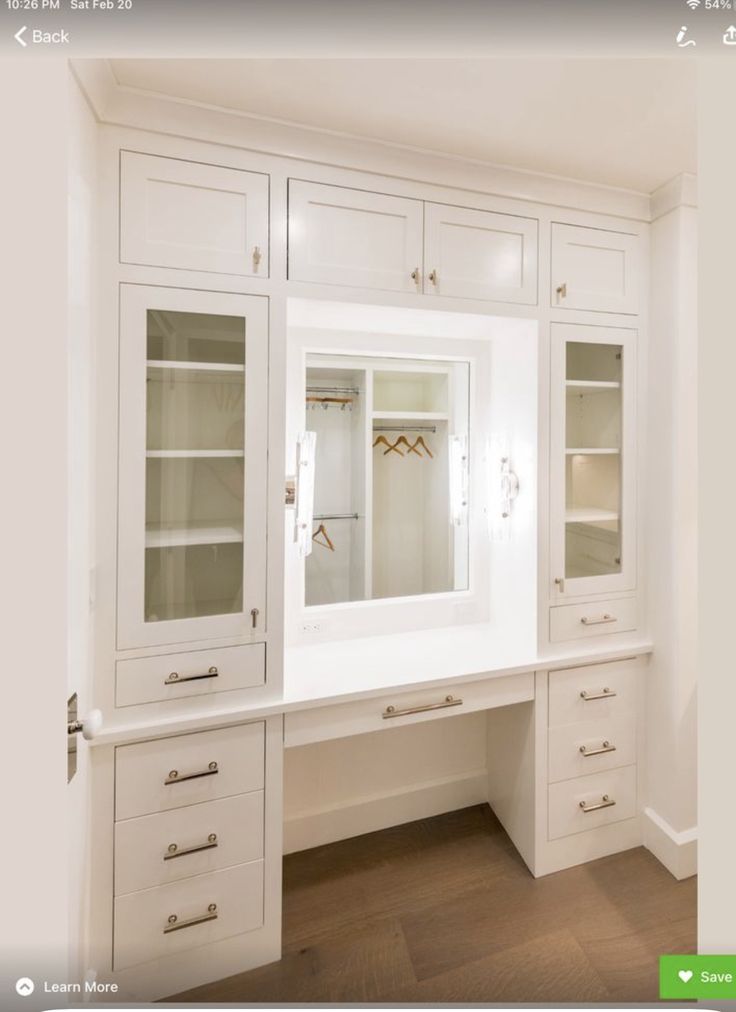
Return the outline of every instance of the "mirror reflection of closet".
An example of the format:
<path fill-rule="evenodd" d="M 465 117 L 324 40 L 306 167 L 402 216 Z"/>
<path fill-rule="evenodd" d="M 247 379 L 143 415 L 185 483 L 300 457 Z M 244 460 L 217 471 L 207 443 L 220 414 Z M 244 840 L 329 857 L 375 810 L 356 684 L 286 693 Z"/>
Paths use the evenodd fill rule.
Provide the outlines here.
<path fill-rule="evenodd" d="M 305 567 L 305 605 L 314 606 L 441 593 L 468 589 L 468 443 L 470 367 L 468 362 L 312 354 L 307 357 L 306 384 L 306 429 L 316 432 L 316 453 L 313 546 Z"/>

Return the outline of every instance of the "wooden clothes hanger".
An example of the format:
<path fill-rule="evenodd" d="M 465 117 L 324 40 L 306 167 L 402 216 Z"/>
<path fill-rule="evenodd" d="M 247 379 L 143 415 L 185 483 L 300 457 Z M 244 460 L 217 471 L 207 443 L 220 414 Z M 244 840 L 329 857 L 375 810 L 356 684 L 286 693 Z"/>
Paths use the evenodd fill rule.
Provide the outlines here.
<path fill-rule="evenodd" d="M 397 448 L 397 444 L 390 444 L 386 437 L 381 434 L 376 439 L 373 444 L 373 449 L 380 444 L 382 444 L 389 448 L 383 453 L 385 455 L 392 451 L 396 452 L 398 455 L 403 457 L 402 451 Z"/>
<path fill-rule="evenodd" d="M 422 455 L 416 448 L 419 444 L 425 450 L 429 457 L 433 459 L 433 453 L 424 441 L 423 436 L 420 435 L 416 440 L 412 447 L 410 448 L 416 452 L 421 456 Z"/>
<path fill-rule="evenodd" d="M 319 527 L 312 537 L 312 540 L 334 552 L 335 548 L 323 523 L 320 523 Z M 320 534 L 324 539 L 325 541 L 319 540 Z"/>
<path fill-rule="evenodd" d="M 395 450 L 400 445 L 404 445 L 408 448 L 409 452 L 413 452 L 421 457 L 422 455 L 419 450 L 416 449 L 416 443 L 411 445 L 403 433 L 390 448 Z M 386 450 L 383 455 L 385 455 L 390 451 Z"/>

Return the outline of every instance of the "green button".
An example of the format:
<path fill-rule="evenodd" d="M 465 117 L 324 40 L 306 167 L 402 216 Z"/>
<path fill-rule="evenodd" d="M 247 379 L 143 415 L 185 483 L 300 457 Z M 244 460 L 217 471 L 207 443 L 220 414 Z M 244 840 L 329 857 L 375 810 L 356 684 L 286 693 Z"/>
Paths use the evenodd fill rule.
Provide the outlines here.
<path fill-rule="evenodd" d="M 678 1000 L 719 998 L 736 999 L 736 955 L 662 955 L 660 959 L 660 998 Z"/>

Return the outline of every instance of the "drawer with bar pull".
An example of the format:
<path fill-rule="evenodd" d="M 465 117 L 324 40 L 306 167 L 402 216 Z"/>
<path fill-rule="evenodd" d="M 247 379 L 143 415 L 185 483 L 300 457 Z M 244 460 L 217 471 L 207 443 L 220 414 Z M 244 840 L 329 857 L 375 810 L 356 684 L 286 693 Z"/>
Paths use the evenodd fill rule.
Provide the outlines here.
<path fill-rule="evenodd" d="M 114 904 L 114 967 L 116 971 L 251 931 L 260 927 L 264 920 L 264 878 L 263 861 L 259 860 L 227 869 L 116 897 Z"/>
<path fill-rule="evenodd" d="M 534 696 L 534 673 L 521 673 L 451 685 L 446 682 L 437 688 L 392 693 L 367 699 L 286 713 L 284 725 L 284 745 L 290 747 L 380 730 L 533 700 Z"/>
<path fill-rule="evenodd" d="M 265 683 L 265 644 L 247 644 L 241 645 L 122 660 L 116 664 L 116 703 L 118 707 L 164 701 L 237 689 L 253 688 Z"/>
<path fill-rule="evenodd" d="M 633 713 L 629 716 L 601 720 L 593 720 L 550 728 L 548 744 L 548 779 L 551 783 L 636 763 L 636 723 Z"/>
<path fill-rule="evenodd" d="M 581 722 L 604 721 L 635 713 L 636 707 L 636 678 L 638 663 L 637 659 L 628 659 L 549 672 L 549 698 L 548 721 L 550 727 Z"/>
<path fill-rule="evenodd" d="M 550 784 L 548 788 L 548 836 L 551 840 L 587 831 L 615 822 L 635 817 L 637 811 L 636 788 L 636 766 L 633 765 Z"/>
<path fill-rule="evenodd" d="M 215 730 L 199 732 L 117 747 L 115 761 L 115 798 L 116 820 L 122 820 L 262 789 L 264 785 L 265 739 L 265 724 L 260 722 Z"/>
<path fill-rule="evenodd" d="M 558 605 L 550 608 L 549 638 L 551 642 L 562 642 L 575 639 L 592 637 L 634 630 L 637 626 L 637 609 L 635 596 L 585 604 Z"/>
<path fill-rule="evenodd" d="M 156 886 L 260 859 L 264 851 L 264 791 L 255 791 L 250 793 L 131 819 L 115 823 L 114 894 L 119 895 Z"/>

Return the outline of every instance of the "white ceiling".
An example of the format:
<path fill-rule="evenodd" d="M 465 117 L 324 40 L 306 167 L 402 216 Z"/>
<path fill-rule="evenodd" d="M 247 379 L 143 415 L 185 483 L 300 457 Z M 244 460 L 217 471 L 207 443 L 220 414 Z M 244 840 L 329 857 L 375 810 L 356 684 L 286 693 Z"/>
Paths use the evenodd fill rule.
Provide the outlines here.
<path fill-rule="evenodd" d="M 200 60 L 112 59 L 114 76 L 121 85 L 329 131 L 405 145 L 461 157 L 649 193 L 680 172 L 696 172 L 696 98 L 694 61 L 683 59 L 442 59 L 331 59 Z"/>

